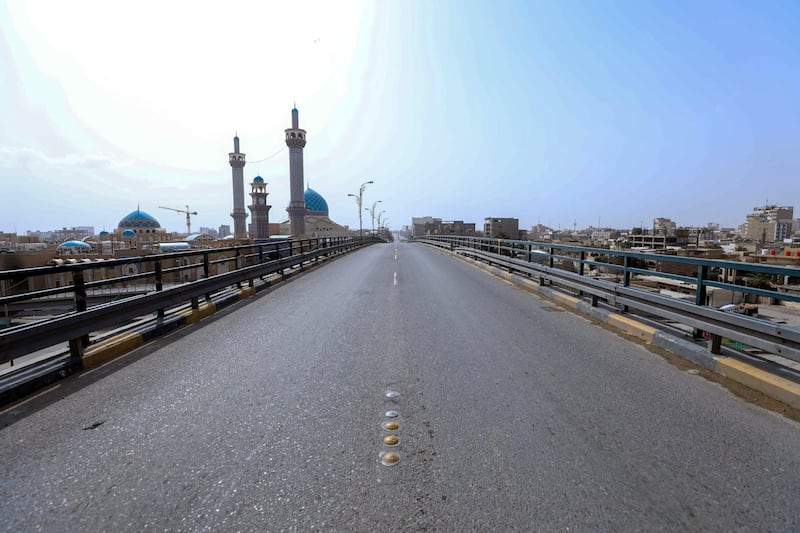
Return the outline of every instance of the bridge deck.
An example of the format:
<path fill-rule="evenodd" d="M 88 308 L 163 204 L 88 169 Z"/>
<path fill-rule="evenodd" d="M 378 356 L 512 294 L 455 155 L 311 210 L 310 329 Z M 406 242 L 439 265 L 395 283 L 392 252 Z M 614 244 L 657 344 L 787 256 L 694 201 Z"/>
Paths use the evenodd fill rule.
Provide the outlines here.
<path fill-rule="evenodd" d="M 800 477 L 800 426 L 746 403 L 715 384 L 679 370 L 644 348 L 461 262 L 421 245 L 375 245 L 334 262 L 95 370 L 65 379 L 53 390 L 0 414 L 1 515 L 7 530 L 214 530 L 511 530 L 800 530 L 796 501 Z M 381 452 L 397 452 L 400 463 L 384 467 L 378 459 Z M 398 430 L 383 429 L 387 411 L 397 411 Z M 387 435 L 399 437 L 398 447 L 383 444 Z"/>

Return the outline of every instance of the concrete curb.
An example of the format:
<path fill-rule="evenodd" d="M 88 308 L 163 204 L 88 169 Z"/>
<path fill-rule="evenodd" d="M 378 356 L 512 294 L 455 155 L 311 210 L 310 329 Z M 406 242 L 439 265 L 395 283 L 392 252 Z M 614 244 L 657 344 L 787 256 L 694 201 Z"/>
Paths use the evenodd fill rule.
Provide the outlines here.
<path fill-rule="evenodd" d="M 732 380 L 751 388 L 794 408 L 800 409 L 800 384 L 775 375 L 735 358 L 724 356 L 716 356 L 703 347 L 652 327 L 621 314 L 592 306 L 585 301 L 540 285 L 532 279 L 508 272 L 500 268 L 487 265 L 479 261 L 449 252 L 465 261 L 496 276 L 504 279 L 516 286 L 531 291 L 572 311 L 588 316 L 649 344 L 658 347 Z"/>

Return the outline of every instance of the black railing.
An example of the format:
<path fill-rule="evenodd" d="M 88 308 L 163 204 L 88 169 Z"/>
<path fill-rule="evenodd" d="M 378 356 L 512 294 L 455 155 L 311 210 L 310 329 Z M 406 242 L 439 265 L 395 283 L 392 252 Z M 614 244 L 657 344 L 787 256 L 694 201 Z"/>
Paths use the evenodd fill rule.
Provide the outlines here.
<path fill-rule="evenodd" d="M 12 326 L 0 331 L 0 364 L 27 354 L 68 340 L 73 358 L 79 359 L 88 342 L 88 334 L 105 329 L 121 326 L 134 318 L 153 313 L 162 319 L 167 308 L 188 304 L 197 309 L 201 297 L 209 301 L 214 293 L 234 287 L 241 287 L 243 283 L 253 286 L 255 280 L 277 272 L 283 277 L 287 269 L 300 268 L 323 257 L 345 252 L 375 242 L 373 238 L 355 236 L 278 241 L 205 250 L 149 255 L 133 258 L 73 263 L 0 272 L 0 287 L 7 287 L 6 280 L 16 280 L 14 294 L 0 294 L 0 310 L 13 304 L 35 308 L 43 299 L 55 296 L 71 297 L 73 311 L 31 323 Z M 115 296 L 114 301 L 88 305 L 93 289 L 110 289 Z M 37 288 L 62 279 L 71 281 L 67 286 Z M 135 265 L 136 273 L 119 274 L 131 265 Z M 131 282 L 135 282 L 135 291 L 129 291 Z"/>

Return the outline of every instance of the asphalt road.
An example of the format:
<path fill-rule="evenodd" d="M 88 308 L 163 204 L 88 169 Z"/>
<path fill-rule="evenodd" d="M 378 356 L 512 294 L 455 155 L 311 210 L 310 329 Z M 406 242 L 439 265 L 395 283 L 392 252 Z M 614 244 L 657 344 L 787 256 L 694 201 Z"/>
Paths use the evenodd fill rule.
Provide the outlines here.
<path fill-rule="evenodd" d="M 800 523 L 800 425 L 738 399 L 715 384 L 677 369 L 646 349 L 443 253 L 418 244 L 380 244 L 341 258 L 97 370 L 64 380 L 57 388 L 0 416 L 0 528 L 9 531 L 680 531 L 799 531 Z M 380 452 L 395 451 L 401 460 L 394 467 L 380 464 Z M 389 410 L 397 411 L 398 431 L 383 429 Z M 390 433 L 400 437 L 395 448 L 382 443 Z"/>

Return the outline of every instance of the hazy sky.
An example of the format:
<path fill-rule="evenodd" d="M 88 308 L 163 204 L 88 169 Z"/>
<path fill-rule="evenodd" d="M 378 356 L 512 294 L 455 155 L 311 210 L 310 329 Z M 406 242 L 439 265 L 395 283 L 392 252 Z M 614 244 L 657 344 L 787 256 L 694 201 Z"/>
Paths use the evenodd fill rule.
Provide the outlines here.
<path fill-rule="evenodd" d="M 0 0 L 0 230 L 20 232 L 83 225 L 110 230 L 138 205 L 171 231 L 183 231 L 185 217 L 158 206 L 196 209 L 192 228 L 232 223 L 231 171 L 227 159 L 236 131 L 246 154 L 245 187 L 259 173 L 268 183 L 271 222 L 284 220 L 289 199 L 288 154 L 283 140 L 294 101 L 309 137 L 304 156 L 306 181 L 327 199 L 332 220 L 358 227 L 357 207 L 348 195 L 369 179 L 364 205 L 380 200 L 393 229 L 426 215 L 479 223 L 487 216 L 519 217 L 521 228 L 540 222 L 555 227 L 600 225 L 627 228 L 668 216 L 681 225 L 739 225 L 753 206 L 772 203 L 800 206 L 800 3 L 759 1 L 499 1 L 237 2 Z"/>

